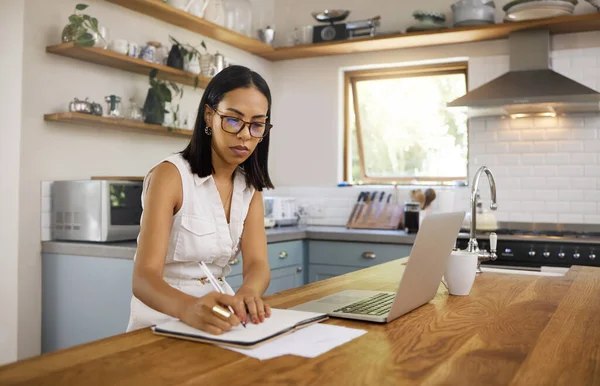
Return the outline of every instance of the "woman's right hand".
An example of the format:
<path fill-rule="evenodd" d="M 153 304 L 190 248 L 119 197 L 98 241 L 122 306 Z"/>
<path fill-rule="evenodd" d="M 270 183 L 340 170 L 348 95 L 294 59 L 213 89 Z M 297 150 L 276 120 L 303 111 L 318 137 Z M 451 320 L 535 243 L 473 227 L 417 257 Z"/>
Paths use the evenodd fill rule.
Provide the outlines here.
<path fill-rule="evenodd" d="M 227 318 L 212 311 L 212 309 L 215 305 L 226 306 L 231 306 L 236 313 L 241 315 L 243 309 L 243 305 L 239 299 L 233 296 L 216 292 L 212 292 L 202 297 L 194 299 L 185 306 L 180 319 L 185 323 L 193 327 L 215 335 L 219 335 L 240 324 L 239 318 L 234 314 Z"/>

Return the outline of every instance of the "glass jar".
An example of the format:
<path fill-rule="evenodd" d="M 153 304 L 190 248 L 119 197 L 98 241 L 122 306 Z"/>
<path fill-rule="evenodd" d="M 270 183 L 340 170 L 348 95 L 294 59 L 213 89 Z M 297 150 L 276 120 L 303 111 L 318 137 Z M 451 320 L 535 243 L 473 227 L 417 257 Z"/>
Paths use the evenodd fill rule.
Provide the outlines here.
<path fill-rule="evenodd" d="M 250 0 L 224 0 L 225 20 L 225 27 L 234 31 L 248 36 L 252 36 L 252 5 Z"/>
<path fill-rule="evenodd" d="M 404 220 L 403 218 L 404 230 L 408 233 L 417 233 L 419 229 L 419 224 L 420 204 L 417 202 L 406 202 L 404 208 Z"/>

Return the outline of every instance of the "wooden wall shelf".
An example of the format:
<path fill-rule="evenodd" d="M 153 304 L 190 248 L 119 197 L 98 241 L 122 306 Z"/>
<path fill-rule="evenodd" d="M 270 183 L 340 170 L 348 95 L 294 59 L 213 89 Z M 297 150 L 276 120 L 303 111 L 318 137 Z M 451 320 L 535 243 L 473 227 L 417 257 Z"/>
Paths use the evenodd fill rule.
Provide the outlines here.
<path fill-rule="evenodd" d="M 600 13 L 572 16 L 568 16 L 544 19 L 479 26 L 452 28 L 441 30 L 400 34 L 325 43 L 320 43 L 298 46 L 278 48 L 270 52 L 264 52 L 261 56 L 272 61 L 276 61 L 324 56 L 381 51 L 399 49 L 465 43 L 507 38 L 511 32 L 528 29 L 539 28 L 548 28 L 552 34 L 562 34 L 595 31 L 600 30 Z"/>
<path fill-rule="evenodd" d="M 82 113 L 76 113 L 66 112 L 62 113 L 48 114 L 44 115 L 44 120 L 48 121 L 59 122 L 74 124 L 78 124 L 84 126 L 97 126 L 124 131 L 130 131 L 169 136 L 191 138 L 192 131 L 181 129 L 168 128 L 160 125 L 147 124 L 142 122 L 116 118 L 111 118 L 103 117 Z"/>
<path fill-rule="evenodd" d="M 68 57 L 84 61 L 127 71 L 148 76 L 151 70 L 155 69 L 158 70 L 157 77 L 164 80 L 174 81 L 174 82 L 194 87 L 197 77 L 198 79 L 198 88 L 203 89 L 207 86 L 211 79 L 203 76 L 194 74 L 167 66 L 149 62 L 142 59 L 120 54 L 110 50 L 94 47 L 86 47 L 78 45 L 72 42 L 47 47 L 46 51 L 50 53 Z"/>
<path fill-rule="evenodd" d="M 163 2 L 159 0 L 105 0 L 146 15 L 200 34 L 206 37 L 214 39 L 253 54 L 260 55 L 267 52 L 274 51 L 273 47 L 256 39 L 238 33 L 188 13 Z"/>
<path fill-rule="evenodd" d="M 113 3 L 219 41 L 272 61 L 276 61 L 357 53 L 374 52 L 397 49 L 434 46 L 482 41 L 507 38 L 511 32 L 535 28 L 549 28 L 552 34 L 562 34 L 600 30 L 600 13 L 561 17 L 479 26 L 452 28 L 442 30 L 379 36 L 375 37 L 289 47 L 274 48 L 258 40 L 235 32 L 197 17 L 164 3 L 160 0 L 105 0 Z"/>

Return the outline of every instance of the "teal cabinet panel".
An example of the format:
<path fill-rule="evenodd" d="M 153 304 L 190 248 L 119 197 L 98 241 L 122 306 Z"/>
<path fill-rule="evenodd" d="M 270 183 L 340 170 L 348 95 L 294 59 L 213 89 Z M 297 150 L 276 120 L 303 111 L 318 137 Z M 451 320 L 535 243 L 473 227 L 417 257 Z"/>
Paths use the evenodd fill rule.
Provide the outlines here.
<path fill-rule="evenodd" d="M 265 295 L 268 295 L 304 285 L 304 268 L 300 265 L 293 266 L 275 269 L 271 271 L 271 281 Z"/>
<path fill-rule="evenodd" d="M 308 273 L 309 283 L 313 283 L 322 280 L 328 279 L 337 276 L 352 272 L 361 269 L 356 267 L 340 266 L 325 265 L 315 264 L 309 264 Z"/>
<path fill-rule="evenodd" d="M 239 288 L 240 288 L 243 282 L 243 278 L 241 274 L 239 275 L 227 276 L 226 279 L 227 282 L 232 288 L 236 293 Z"/>
<path fill-rule="evenodd" d="M 132 287 L 133 260 L 52 254 L 43 254 L 42 259 L 42 352 L 44 353 L 124 333 L 128 325 Z"/>
<path fill-rule="evenodd" d="M 268 244 L 269 265 L 272 270 L 274 269 L 296 265 L 303 265 L 304 261 L 304 241 L 291 241 L 289 242 L 283 242 Z"/>
<path fill-rule="evenodd" d="M 410 255 L 412 245 L 388 244 L 365 243 L 324 241 L 309 241 L 308 246 L 308 256 L 309 264 L 321 264 L 337 266 L 348 266 L 362 268 L 368 267 L 405 257 Z"/>

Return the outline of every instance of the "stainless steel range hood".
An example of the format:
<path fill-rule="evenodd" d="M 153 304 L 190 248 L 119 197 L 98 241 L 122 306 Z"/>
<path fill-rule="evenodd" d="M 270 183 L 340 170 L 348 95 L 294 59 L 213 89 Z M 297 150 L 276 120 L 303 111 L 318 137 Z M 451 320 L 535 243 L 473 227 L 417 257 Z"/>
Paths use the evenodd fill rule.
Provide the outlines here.
<path fill-rule="evenodd" d="M 600 111 L 600 93 L 554 71 L 550 67 L 550 35 L 548 29 L 537 29 L 513 32 L 509 37 L 510 53 L 510 68 L 509 72 L 469 92 L 465 95 L 447 104 L 451 108 L 463 108 L 470 117 L 485 116 L 510 116 L 514 118 L 529 116 L 553 116 L 576 112 Z"/>

